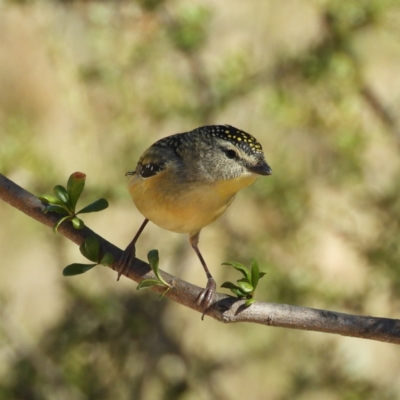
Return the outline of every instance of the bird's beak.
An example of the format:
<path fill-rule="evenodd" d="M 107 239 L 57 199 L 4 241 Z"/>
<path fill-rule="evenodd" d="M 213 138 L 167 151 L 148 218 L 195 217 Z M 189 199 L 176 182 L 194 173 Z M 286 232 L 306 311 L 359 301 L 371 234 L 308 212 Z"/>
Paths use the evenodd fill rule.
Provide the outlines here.
<path fill-rule="evenodd" d="M 253 166 L 249 166 L 247 169 L 252 172 L 261 175 L 270 175 L 272 174 L 272 170 L 270 166 L 267 164 L 265 160 L 260 161 L 260 162 Z"/>

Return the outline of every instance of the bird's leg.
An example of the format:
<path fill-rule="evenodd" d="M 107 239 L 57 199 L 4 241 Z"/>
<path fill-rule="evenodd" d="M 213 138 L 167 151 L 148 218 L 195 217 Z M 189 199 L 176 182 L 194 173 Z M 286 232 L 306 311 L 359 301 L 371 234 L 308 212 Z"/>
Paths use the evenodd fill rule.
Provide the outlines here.
<path fill-rule="evenodd" d="M 199 237 L 200 231 L 193 234 L 189 235 L 189 241 L 192 247 L 196 253 L 202 265 L 208 279 L 206 287 L 202 291 L 198 297 L 197 304 L 203 304 L 203 308 L 202 319 L 204 318 L 205 313 L 211 305 L 216 291 L 216 283 L 211 274 L 198 247 Z"/>
<path fill-rule="evenodd" d="M 135 248 L 136 242 L 149 221 L 148 219 L 145 219 L 138 231 L 133 239 L 126 248 L 123 253 L 122 256 L 118 262 L 116 269 L 118 272 L 117 281 L 119 280 L 121 275 L 126 273 L 133 258 L 134 259 L 135 258 L 136 250 Z"/>

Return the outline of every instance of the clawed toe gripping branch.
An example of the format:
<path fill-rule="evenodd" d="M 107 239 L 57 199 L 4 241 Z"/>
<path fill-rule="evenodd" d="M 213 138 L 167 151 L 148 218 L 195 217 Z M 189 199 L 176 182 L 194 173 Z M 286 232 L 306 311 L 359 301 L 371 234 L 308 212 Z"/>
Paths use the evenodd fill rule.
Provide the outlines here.
<path fill-rule="evenodd" d="M 237 297 L 237 299 L 225 294 L 216 293 L 212 307 L 208 309 L 206 314 L 222 322 L 251 322 L 271 326 L 324 332 L 400 344 L 400 320 L 395 319 L 361 316 L 281 304 L 266 303 L 254 300 L 254 292 L 263 273 L 259 271 L 257 262 L 253 261 L 251 270 L 238 263 L 231 262 L 226 264 L 231 265 L 243 275 L 235 284 L 226 281 L 222 286 L 231 290 Z M 54 196 L 36 197 L 0 174 L 0 199 L 45 225 L 52 228 L 78 245 L 82 254 L 92 262 L 88 264 L 71 264 L 64 269 L 64 275 L 75 275 L 83 273 L 99 264 L 114 268 L 123 251 L 87 228 L 79 216 L 82 214 L 104 210 L 109 205 L 105 199 L 100 199 L 76 212 L 76 205 L 85 185 L 86 175 L 78 172 L 71 175 L 65 188 L 59 185 L 54 188 Z M 149 253 L 150 265 L 136 258 L 132 263 L 127 277 L 139 283 L 139 288 L 149 288 L 176 302 L 200 312 L 203 311 L 196 301 L 201 292 L 201 288 L 172 276 L 158 269 L 158 253 L 154 251 Z"/>

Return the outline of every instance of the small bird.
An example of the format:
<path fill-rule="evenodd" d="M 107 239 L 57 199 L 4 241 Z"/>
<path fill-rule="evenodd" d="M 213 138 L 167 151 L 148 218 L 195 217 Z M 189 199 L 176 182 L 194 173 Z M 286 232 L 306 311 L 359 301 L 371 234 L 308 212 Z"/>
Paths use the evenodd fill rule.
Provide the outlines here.
<path fill-rule="evenodd" d="M 250 134 L 229 125 L 213 125 L 200 127 L 189 132 L 175 134 L 159 140 L 147 149 L 140 158 L 135 170 L 125 173 L 131 177 L 128 184 L 129 191 L 135 205 L 145 219 L 136 235 L 126 249 L 118 267 L 118 280 L 132 258 L 135 258 L 135 244 L 149 220 L 165 230 L 189 234 L 189 242 L 199 258 L 207 277 L 207 285 L 198 298 L 198 304 L 203 306 L 203 316 L 212 303 L 216 288 L 216 284 L 198 247 L 199 237 L 201 229 L 216 220 L 231 204 L 239 190 L 251 184 L 261 175 L 271 175 L 272 171 L 265 159 L 261 144 Z"/>

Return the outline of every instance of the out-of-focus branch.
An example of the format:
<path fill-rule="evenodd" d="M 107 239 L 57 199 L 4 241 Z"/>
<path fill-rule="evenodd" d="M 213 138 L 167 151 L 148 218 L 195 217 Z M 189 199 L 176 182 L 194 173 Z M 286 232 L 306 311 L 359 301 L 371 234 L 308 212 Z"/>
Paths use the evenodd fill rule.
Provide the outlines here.
<path fill-rule="evenodd" d="M 271 326 L 331 333 L 392 343 L 400 344 L 400 320 L 352 315 L 323 310 L 313 309 L 282 304 L 255 302 L 249 307 L 244 307 L 244 300 L 239 300 L 230 296 L 217 293 L 215 302 L 206 314 L 222 322 L 228 323 L 239 322 L 251 322 Z M 39 199 L 0 174 L 0 198 L 12 206 L 47 226 L 53 227 L 60 216 L 51 213 L 43 214 L 44 207 Z M 172 289 L 166 293 L 166 297 L 192 309 L 201 312 L 201 308 L 197 303 L 201 288 L 162 272 L 164 279 L 172 285 Z M 61 225 L 58 232 L 80 246 L 89 235 L 96 235 L 101 245 L 101 252 L 110 252 L 117 261 L 121 256 L 121 250 L 86 227 L 81 230 L 75 230 L 69 222 Z M 127 275 L 129 279 L 138 282 L 144 278 L 154 278 L 148 264 L 136 258 L 131 265 Z M 150 289 L 160 293 L 165 289 L 157 286 Z M 115 262 L 112 267 L 115 268 Z"/>
<path fill-rule="evenodd" d="M 382 123 L 395 134 L 398 146 L 400 147 L 400 128 L 396 120 L 387 108 L 382 103 L 376 94 L 369 88 L 369 87 L 365 86 L 361 88 L 360 92 L 365 101 L 368 103 L 371 109 Z"/>

